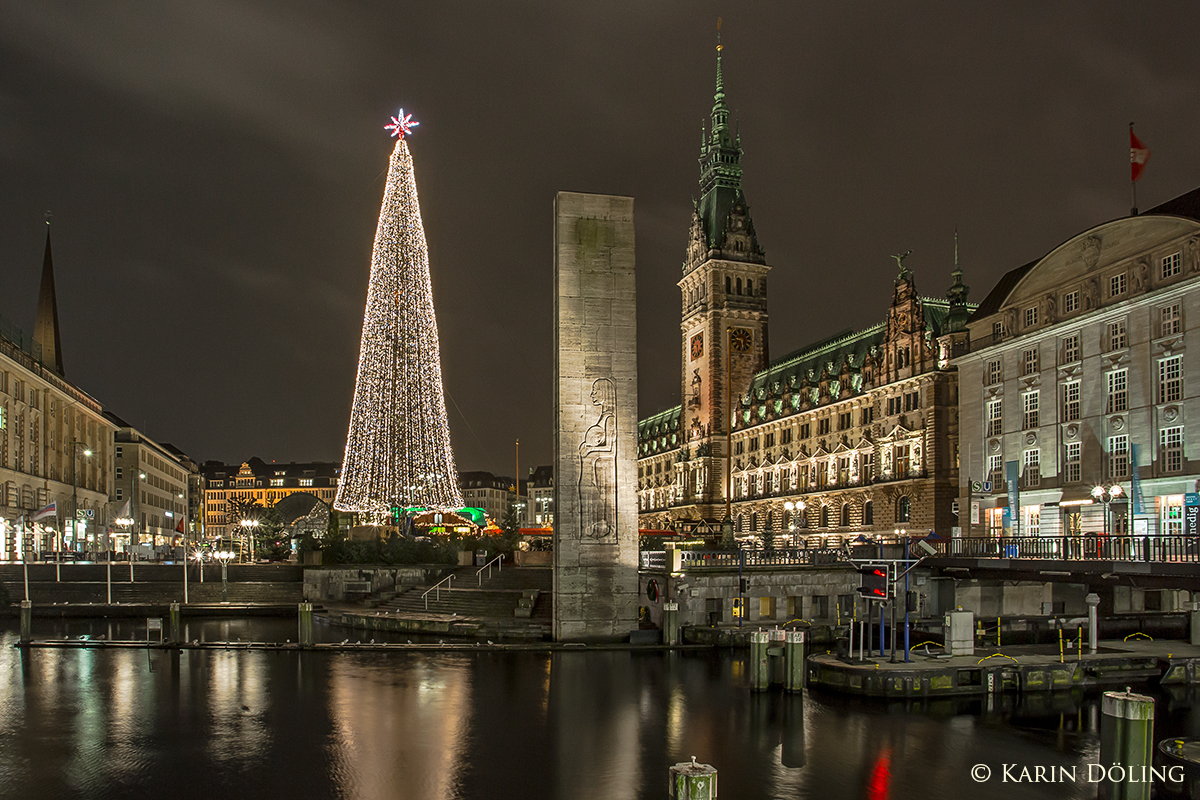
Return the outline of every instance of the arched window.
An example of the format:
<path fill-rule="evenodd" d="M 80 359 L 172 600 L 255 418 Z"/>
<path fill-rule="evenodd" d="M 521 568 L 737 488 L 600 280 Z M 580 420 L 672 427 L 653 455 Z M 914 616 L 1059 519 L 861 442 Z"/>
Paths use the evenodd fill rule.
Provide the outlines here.
<path fill-rule="evenodd" d="M 754 285 L 752 279 L 747 279 L 746 290 L 746 294 L 750 296 L 754 296 Z"/>
<path fill-rule="evenodd" d="M 750 517 L 750 532 L 754 533 L 758 531 L 758 516 L 757 512 L 753 512 Z"/>
<path fill-rule="evenodd" d="M 768 511 L 766 518 L 766 523 L 765 530 L 769 531 L 774 529 L 774 511 Z"/>
<path fill-rule="evenodd" d="M 801 509 L 797 515 L 797 528 L 804 529 L 808 528 L 807 510 Z"/>
<path fill-rule="evenodd" d="M 744 526 L 744 515 L 739 514 L 736 519 L 736 532 L 743 532 Z"/>
<path fill-rule="evenodd" d="M 731 277 L 727 275 L 725 277 L 725 291 L 727 295 L 731 293 Z"/>
<path fill-rule="evenodd" d="M 863 521 L 864 525 L 873 525 L 873 501 L 869 500 L 864 503 L 864 516 Z"/>
<path fill-rule="evenodd" d="M 902 496 L 897 500 L 896 523 L 906 523 L 910 522 L 911 501 L 908 496 Z"/>
<path fill-rule="evenodd" d="M 737 294 L 742 296 L 743 292 L 742 278 L 738 277 L 736 280 L 736 286 Z"/>
<path fill-rule="evenodd" d="M 830 511 L 829 506 L 823 506 L 821 512 L 821 527 L 826 528 L 830 527 Z"/>
<path fill-rule="evenodd" d="M 849 503 L 844 503 L 841 507 L 841 519 L 840 523 L 841 527 L 850 527 L 850 507 Z"/>

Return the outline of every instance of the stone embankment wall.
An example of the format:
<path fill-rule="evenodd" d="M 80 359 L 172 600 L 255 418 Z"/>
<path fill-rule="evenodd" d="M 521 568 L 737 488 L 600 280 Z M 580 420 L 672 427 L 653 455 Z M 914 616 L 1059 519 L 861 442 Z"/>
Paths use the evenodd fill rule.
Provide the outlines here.
<path fill-rule="evenodd" d="M 411 586 L 426 586 L 434 584 L 449 573 L 450 567 L 436 565 L 414 565 L 393 567 L 371 566 L 316 567 L 305 569 L 303 595 L 305 600 L 318 603 L 327 602 L 352 602 L 372 593 Z"/>
<path fill-rule="evenodd" d="M 744 622 L 759 625 L 778 625 L 797 619 L 824 625 L 837 624 L 840 616 L 848 616 L 848 610 L 858 598 L 859 573 L 851 567 L 803 567 L 773 570 L 746 570 L 742 576 L 748 581 Z M 684 626 L 701 626 L 736 623 L 733 600 L 739 596 L 739 577 L 736 570 L 687 572 L 673 577 L 664 572 L 659 574 L 643 572 L 640 576 L 640 604 L 655 624 L 661 626 L 663 602 L 676 602 L 679 606 L 679 625 Z"/>

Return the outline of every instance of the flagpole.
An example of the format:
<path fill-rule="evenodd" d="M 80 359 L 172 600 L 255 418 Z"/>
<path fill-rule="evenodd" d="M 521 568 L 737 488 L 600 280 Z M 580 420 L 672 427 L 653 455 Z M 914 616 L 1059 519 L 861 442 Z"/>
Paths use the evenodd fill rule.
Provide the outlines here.
<path fill-rule="evenodd" d="M 1138 216 L 1138 210 L 1136 196 L 1136 181 L 1132 176 L 1132 169 L 1131 172 L 1131 216 Z M 1129 128 L 1132 140 L 1134 123 L 1131 121 L 1129 124 Z"/>

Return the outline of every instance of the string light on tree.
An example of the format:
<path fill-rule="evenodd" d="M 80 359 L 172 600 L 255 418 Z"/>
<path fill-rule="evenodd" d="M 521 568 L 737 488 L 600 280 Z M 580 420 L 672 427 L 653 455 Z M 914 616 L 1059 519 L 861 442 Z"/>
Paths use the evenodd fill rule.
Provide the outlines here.
<path fill-rule="evenodd" d="M 438 334 L 431 287 L 428 254 L 410 153 L 404 137 L 418 124 L 402 110 L 385 128 L 396 137 L 375 238 L 355 390 L 342 474 L 334 507 L 363 514 L 373 523 L 383 524 L 391 506 L 449 509 L 463 507 L 451 445 L 444 398 Z"/>

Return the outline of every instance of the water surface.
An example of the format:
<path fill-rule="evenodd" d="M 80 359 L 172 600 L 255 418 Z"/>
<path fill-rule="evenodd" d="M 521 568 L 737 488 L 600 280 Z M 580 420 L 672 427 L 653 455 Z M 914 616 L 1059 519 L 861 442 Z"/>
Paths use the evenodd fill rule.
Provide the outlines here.
<path fill-rule="evenodd" d="M 457 798 L 617 800 L 666 797 L 667 767 L 692 756 L 719 769 L 720 798 L 746 800 L 761 798 L 913 798 L 952 800 L 1010 797 L 1095 797 L 1094 784 L 1014 785 L 1000 780 L 1002 763 L 1086 768 L 1098 758 L 1097 699 L 1059 694 L 996 702 L 885 704 L 811 692 L 800 696 L 748 692 L 744 658 L 726 653 L 569 652 L 565 653 L 331 653 L 38 649 L 18 650 L 14 625 L 0 628 L 0 786 L 4 800 L 49 800 L 53 798 L 324 798 L 442 800 Z M 189 639 L 280 641 L 296 637 L 294 620 L 188 620 Z M 1157 735 L 1200 735 L 1195 693 L 1159 694 Z M 134 622 L 34 622 L 35 634 L 132 638 L 145 628 Z M 972 765 L 990 764 L 996 777 L 982 785 L 970 779 Z M 342 641 L 347 632 L 317 625 L 321 640 Z"/>

